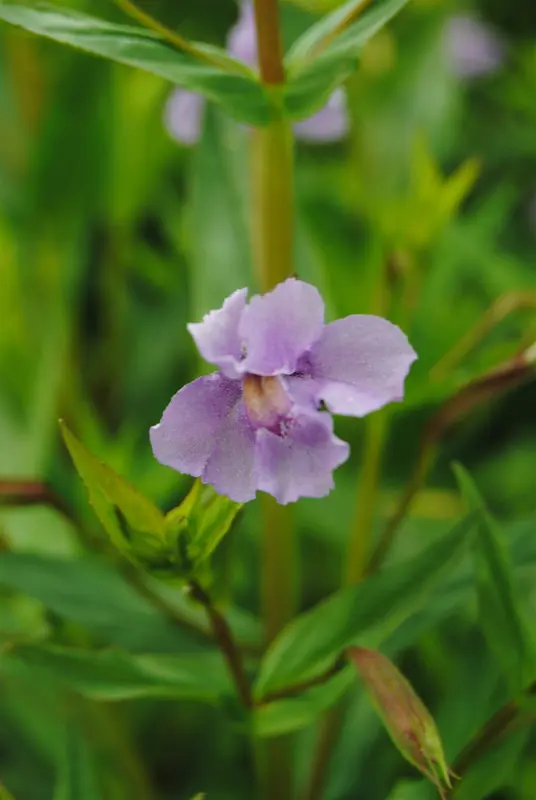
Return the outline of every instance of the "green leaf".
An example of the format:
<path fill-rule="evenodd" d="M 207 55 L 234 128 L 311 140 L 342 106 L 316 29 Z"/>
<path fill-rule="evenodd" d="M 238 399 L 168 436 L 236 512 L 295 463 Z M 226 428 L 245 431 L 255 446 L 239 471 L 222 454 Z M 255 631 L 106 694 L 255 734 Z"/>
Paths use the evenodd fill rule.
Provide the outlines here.
<path fill-rule="evenodd" d="M 177 50 L 154 34 L 142 28 L 115 24 L 52 5 L 25 6 L 11 3 L 0 3 L 0 19 L 37 34 L 74 47 L 84 51 L 151 72 L 189 90 L 200 93 L 209 99 L 222 105 L 226 111 L 238 120 L 252 124 L 266 124 L 270 119 L 270 101 L 264 90 L 247 68 L 232 59 L 222 50 L 202 45 L 196 46 L 215 61 L 230 66 L 235 72 L 230 73 L 188 54 Z"/>
<path fill-rule="evenodd" d="M 255 687 L 255 695 L 260 698 L 264 694 L 318 675 L 350 645 L 359 644 L 368 647 L 377 647 L 400 625 L 426 602 L 438 584 L 451 570 L 467 546 L 473 524 L 473 516 L 469 516 L 456 525 L 454 529 L 439 541 L 409 561 L 387 568 L 358 585 L 341 590 L 311 610 L 299 616 L 286 627 L 269 648 L 263 661 Z"/>
<path fill-rule="evenodd" d="M 156 507 L 109 467 L 95 458 L 69 430 L 64 422 L 60 422 L 64 440 L 78 472 L 88 489 L 90 500 L 99 519 L 116 548 L 131 558 L 158 562 L 167 556 L 167 547 L 165 539 L 165 520 L 163 515 Z"/>
<path fill-rule="evenodd" d="M 454 471 L 460 488 L 470 508 L 478 511 L 476 547 L 475 556 L 480 619 L 485 637 L 491 650 L 495 655 L 514 691 L 524 689 L 534 677 L 536 663 L 533 640 L 530 636 L 527 621 L 515 583 L 512 563 L 506 540 L 501 529 L 489 512 L 471 476 L 461 465 L 455 464 Z"/>
<path fill-rule="evenodd" d="M 21 670 L 27 675 L 30 670 L 37 680 L 48 679 L 91 699 L 106 701 L 119 701 L 142 697 L 167 698 L 182 698 L 216 703 L 223 697 L 232 695 L 232 690 L 226 670 L 220 655 L 215 653 L 200 653 L 174 656 L 168 655 L 135 655 L 119 650 L 85 651 L 53 646 L 22 646 L 11 650 L 2 662 L 2 668 L 13 674 Z"/>
<path fill-rule="evenodd" d="M 182 649 L 190 640 L 134 592 L 117 573 L 107 566 L 93 559 L 65 559 L 26 553 L 2 552 L 0 556 L 0 587 L 23 593 L 40 601 L 51 611 L 63 619 L 78 623 L 107 642 L 129 649 L 150 651 L 156 647 L 163 651 Z"/>
<path fill-rule="evenodd" d="M 404 780 L 398 782 L 388 796 L 387 800 L 437 800 L 437 791 L 431 788 L 430 783 L 417 780 Z"/>
<path fill-rule="evenodd" d="M 180 652 L 187 648 L 191 651 L 194 643 L 199 642 L 189 632 L 180 630 L 138 594 L 110 567 L 92 558 L 67 559 L 24 553 L 0 552 L 0 587 L 21 592 L 42 602 L 45 606 L 63 619 L 78 623 L 107 642 L 135 652 Z M 161 587 L 167 603 L 174 604 L 181 615 L 202 631 L 209 631 L 204 610 L 188 601 L 181 593 L 155 581 L 155 590 Z M 226 612 L 235 636 L 244 644 L 257 645 L 259 638 L 258 627 L 251 617 L 230 607 Z"/>
<path fill-rule="evenodd" d="M 303 118 L 317 111 L 324 105 L 335 88 L 339 85 L 355 70 L 358 58 L 365 44 L 394 16 L 401 10 L 408 0 L 379 0 L 340 33 L 336 33 L 350 14 L 365 4 L 365 0 L 351 0 L 314 25 L 293 45 L 286 59 L 288 83 L 285 89 L 285 106 L 290 115 L 297 118 Z"/>
<path fill-rule="evenodd" d="M 189 494 L 178 508 L 169 513 L 166 518 L 166 522 L 169 538 L 176 536 L 184 538 L 184 559 L 193 573 L 209 558 L 223 537 L 229 530 L 242 506 L 226 497 L 217 494 L 211 486 L 204 485 L 198 479 Z"/>
<path fill-rule="evenodd" d="M 283 735 L 300 729 L 309 725 L 326 710 L 332 707 L 355 681 L 354 673 L 350 668 L 346 668 L 333 678 L 322 685 L 308 690 L 297 696 L 272 701 L 257 708 L 254 713 L 254 730 L 256 735 L 260 737 L 269 737 Z"/>
<path fill-rule="evenodd" d="M 498 796 L 497 792 L 502 788 L 511 787 L 518 787 L 520 761 L 527 746 L 530 735 L 530 729 L 527 725 L 525 729 L 512 731 L 497 742 L 496 746 L 485 753 L 471 767 L 457 786 L 455 796 L 456 800 L 488 800 L 492 797 Z"/>
<path fill-rule="evenodd" d="M 59 758 L 57 783 L 54 794 L 54 800 L 101 800 L 102 794 L 99 788 L 97 765 L 82 732 L 79 727 L 72 723 L 67 726 Z"/>

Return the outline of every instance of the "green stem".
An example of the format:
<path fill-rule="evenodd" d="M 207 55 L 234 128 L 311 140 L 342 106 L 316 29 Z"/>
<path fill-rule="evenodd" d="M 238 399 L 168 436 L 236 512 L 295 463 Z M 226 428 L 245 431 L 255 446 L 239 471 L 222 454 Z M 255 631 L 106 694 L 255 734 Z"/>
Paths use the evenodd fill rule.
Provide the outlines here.
<path fill-rule="evenodd" d="M 83 707 L 86 711 L 89 723 L 94 732 L 94 736 L 108 748 L 113 758 L 116 770 L 120 777 L 127 796 L 135 797 L 140 800 L 156 800 L 156 794 L 152 787 L 150 779 L 144 767 L 144 760 L 141 753 L 136 750 L 118 704 L 113 706 L 109 704 L 88 702 L 83 701 Z"/>
<path fill-rule="evenodd" d="M 252 221 L 253 251 L 260 286 L 263 291 L 268 291 L 293 274 L 293 142 L 291 128 L 281 109 L 280 86 L 284 80 L 284 72 L 279 21 L 278 0 L 254 0 L 261 81 L 269 88 L 273 101 L 273 119 L 268 125 L 253 132 L 253 160 L 252 165 L 253 217 Z M 291 618 L 294 607 L 294 598 L 291 520 L 288 510 L 278 505 L 271 496 L 263 497 L 264 535 L 262 554 L 263 571 L 262 582 L 262 595 L 266 638 L 269 642 Z"/>
<path fill-rule="evenodd" d="M 347 584 L 351 585 L 359 582 L 365 573 L 369 554 L 374 514 L 381 472 L 382 454 L 387 431 L 388 411 L 382 411 L 374 414 L 366 420 L 364 458 L 362 471 L 359 480 L 357 496 L 357 506 L 354 524 L 350 534 L 348 549 L 347 562 L 345 566 Z"/>
<path fill-rule="evenodd" d="M 328 773 L 332 752 L 336 743 L 341 730 L 342 720 L 341 707 L 338 705 L 328 711 L 320 723 L 314 757 L 310 774 L 302 795 L 303 800 L 321 800 L 323 795 Z"/>
<path fill-rule="evenodd" d="M 417 463 L 397 506 L 394 512 L 389 518 L 370 558 L 366 572 L 370 574 L 376 572 L 381 566 L 392 545 L 399 528 L 409 511 L 415 497 L 424 484 L 434 461 L 436 453 L 436 442 L 425 438 L 422 444 Z"/>
<path fill-rule="evenodd" d="M 256 129 L 253 134 L 253 162 L 252 167 L 253 189 L 253 253 L 257 268 L 259 282 L 263 291 L 267 291 L 293 274 L 293 152 L 292 133 L 289 123 L 282 118 L 276 118 L 267 127 Z M 273 91 L 274 103 L 278 100 Z"/>
<path fill-rule="evenodd" d="M 298 683 L 292 684 L 264 695 L 258 703 L 261 706 L 280 700 L 298 696 L 308 690 L 322 685 L 341 672 L 346 664 L 345 659 L 341 658 L 319 675 L 313 678 Z"/>
<path fill-rule="evenodd" d="M 214 638 L 218 645 L 225 661 L 241 702 L 244 707 L 248 709 L 253 706 L 250 685 L 245 669 L 241 653 L 235 642 L 233 635 L 225 618 L 213 604 L 210 597 L 197 581 L 191 581 L 190 586 L 192 597 L 200 603 L 205 609 L 213 632 Z"/>
<path fill-rule="evenodd" d="M 261 596 L 266 642 L 271 642 L 279 632 L 292 618 L 296 604 L 295 557 L 292 529 L 292 519 L 288 508 L 281 506 L 270 495 L 262 495 L 261 502 L 264 533 L 261 544 L 262 573 L 261 578 Z"/>
<path fill-rule="evenodd" d="M 529 721 L 523 718 L 521 701 L 510 700 L 490 717 L 478 731 L 471 741 L 466 745 L 456 759 L 452 773 L 456 778 L 461 779 L 466 775 L 470 768 L 498 744 L 501 739 L 516 728 Z M 536 695 L 536 681 L 525 690 L 525 698 Z M 449 800 L 455 795 L 459 784 L 455 784 L 447 796 Z"/>
<path fill-rule="evenodd" d="M 268 126 L 253 131 L 252 194 L 253 217 L 252 221 L 253 253 L 261 289 L 266 292 L 293 274 L 293 142 L 291 128 L 281 108 L 281 88 L 285 80 L 278 0 L 254 0 L 255 19 L 259 59 L 260 78 L 272 97 L 272 119 Z M 261 589 L 266 641 L 271 641 L 292 617 L 296 598 L 294 575 L 293 540 L 289 512 L 268 496 L 263 499 L 262 564 Z M 266 800 L 289 800 L 292 794 L 292 762 L 288 736 L 268 741 L 258 748 L 258 759 L 261 796 Z"/>

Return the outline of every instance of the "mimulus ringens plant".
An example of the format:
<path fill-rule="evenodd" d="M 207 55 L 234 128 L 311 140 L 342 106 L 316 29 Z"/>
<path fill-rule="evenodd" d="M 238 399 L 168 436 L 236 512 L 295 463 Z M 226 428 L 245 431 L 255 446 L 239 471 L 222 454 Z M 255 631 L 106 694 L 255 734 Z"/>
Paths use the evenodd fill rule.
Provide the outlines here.
<path fill-rule="evenodd" d="M 153 450 L 157 460 L 183 473 L 195 476 L 237 502 L 253 500 L 258 489 L 270 493 L 283 505 L 303 497 L 324 497 L 333 487 L 332 471 L 348 458 L 349 446 L 334 435 L 332 413 L 361 417 L 403 397 L 403 382 L 416 355 L 401 330 L 385 319 L 367 315 L 353 315 L 325 325 L 323 301 L 316 287 L 291 277 L 272 291 L 246 302 L 247 289 L 239 289 L 226 299 L 221 309 L 208 313 L 202 322 L 188 326 L 202 356 L 220 370 L 191 382 L 175 395 L 164 412 L 161 422 L 150 430 Z"/>
<path fill-rule="evenodd" d="M 331 95 L 326 105 L 310 117 L 295 124 L 294 131 L 296 138 L 309 142 L 337 142 L 346 136 L 349 124 L 344 91 L 339 87 Z M 167 129 L 174 138 L 186 145 L 195 144 L 200 136 L 205 99 L 200 95 L 183 89 L 175 89 L 171 95 L 167 104 L 165 120 Z M 229 53 L 253 68 L 257 62 L 257 45 L 253 7 L 251 2 L 243 2 L 240 8 L 240 15 L 236 24 L 230 31 L 227 42 Z"/>

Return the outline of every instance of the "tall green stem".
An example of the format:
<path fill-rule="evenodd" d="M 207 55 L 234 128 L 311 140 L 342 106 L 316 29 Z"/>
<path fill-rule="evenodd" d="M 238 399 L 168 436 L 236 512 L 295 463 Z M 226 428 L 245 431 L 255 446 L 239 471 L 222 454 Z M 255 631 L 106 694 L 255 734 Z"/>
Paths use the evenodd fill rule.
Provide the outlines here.
<path fill-rule="evenodd" d="M 288 122 L 282 118 L 275 118 L 268 126 L 255 130 L 253 134 L 253 160 L 252 167 L 253 189 L 253 211 L 254 257 L 256 262 L 259 282 L 263 291 L 271 290 L 276 284 L 289 277 L 294 272 L 293 261 L 293 150 L 292 133 Z M 277 90 L 273 89 L 275 112 L 277 112 Z"/>
<path fill-rule="evenodd" d="M 263 518 L 263 535 L 261 545 L 262 574 L 261 579 L 261 598 L 266 642 L 272 641 L 279 632 L 292 618 L 296 604 L 296 557 L 292 531 L 292 520 L 288 507 L 280 506 L 269 494 L 261 498 L 261 506 Z"/>
<path fill-rule="evenodd" d="M 266 126 L 253 132 L 252 188 L 253 192 L 253 248 L 260 287 L 266 292 L 293 274 L 293 143 L 291 129 L 282 112 L 280 96 L 284 75 L 277 0 L 255 0 L 256 23 L 261 79 L 273 98 L 272 121 Z M 262 557 L 263 567 L 262 593 L 267 641 L 271 640 L 288 621 L 292 615 L 294 603 L 293 579 L 293 562 L 291 546 L 291 522 L 288 511 L 268 497 L 263 500 L 264 536 Z"/>
<path fill-rule="evenodd" d="M 252 186 L 253 214 L 252 224 L 254 257 L 261 289 L 267 291 L 293 274 L 293 145 L 291 126 L 285 119 L 281 105 L 281 90 L 285 79 L 282 42 L 280 33 L 278 0 L 254 0 L 255 17 L 261 80 L 272 97 L 272 121 L 265 127 L 255 130 L 253 134 Z M 280 506 L 269 496 L 263 499 L 262 566 L 262 602 L 266 641 L 270 642 L 293 616 L 295 597 L 293 543 L 289 510 Z M 289 800 L 292 794 L 292 764 L 287 737 L 269 741 L 259 749 L 258 759 L 263 800 Z"/>
<path fill-rule="evenodd" d="M 363 462 L 363 466 L 358 483 L 356 512 L 353 526 L 350 532 L 345 570 L 346 582 L 350 585 L 357 583 L 362 579 L 366 571 L 376 503 L 381 472 L 381 463 L 383 450 L 387 429 L 387 411 L 380 411 L 369 417 L 365 424 L 365 442 Z"/>

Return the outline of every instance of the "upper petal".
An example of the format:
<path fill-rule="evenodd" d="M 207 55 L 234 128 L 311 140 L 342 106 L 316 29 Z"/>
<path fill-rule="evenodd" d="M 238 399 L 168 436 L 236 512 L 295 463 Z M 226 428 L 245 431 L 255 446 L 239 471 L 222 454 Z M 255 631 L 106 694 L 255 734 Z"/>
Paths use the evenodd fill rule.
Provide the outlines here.
<path fill-rule="evenodd" d="M 295 371 L 300 356 L 320 337 L 323 328 L 324 308 L 323 300 L 315 287 L 296 279 L 291 278 L 276 286 L 274 290 L 262 296 L 254 296 L 242 314 L 239 329 L 241 338 L 245 344 L 246 356 L 240 367 L 245 371 L 260 375 L 290 374 Z"/>
<path fill-rule="evenodd" d="M 239 325 L 246 304 L 247 288 L 234 291 L 224 302 L 222 308 L 208 313 L 201 323 L 191 323 L 187 326 L 201 354 L 205 360 L 218 366 L 230 378 L 238 377 L 241 371 L 238 367 L 242 357 L 242 345 L 239 333 Z"/>
<path fill-rule="evenodd" d="M 246 502 L 254 498 L 257 490 L 257 477 L 255 465 L 255 431 L 248 418 L 244 404 L 241 399 L 232 410 L 223 426 L 219 431 L 215 448 L 211 454 L 202 475 L 203 482 L 211 484 L 216 491 L 227 496 L 237 502 Z"/>
<path fill-rule="evenodd" d="M 390 402 L 402 399 L 405 378 L 410 366 L 417 357 L 406 336 L 398 327 L 383 318 L 365 315 L 353 315 L 327 325 L 320 339 L 313 347 L 310 354 L 311 376 L 319 382 L 317 399 L 325 402 L 329 409 L 335 413 L 357 416 L 363 416 Z"/>
<path fill-rule="evenodd" d="M 326 105 L 310 117 L 297 123 L 293 127 L 296 138 L 309 142 L 327 143 L 338 141 L 346 136 L 349 128 L 349 122 L 344 91 L 339 88 L 333 92 Z"/>
<path fill-rule="evenodd" d="M 205 103 L 204 97 L 196 93 L 181 89 L 177 89 L 172 92 L 167 102 L 165 110 L 165 125 L 171 136 L 184 144 L 189 145 L 195 144 L 199 139 L 201 132 L 202 120 Z"/>
<path fill-rule="evenodd" d="M 229 416 L 241 397 L 241 382 L 233 381 L 218 373 L 207 376 L 201 377 L 183 387 L 180 391 L 176 393 L 165 410 L 160 423 L 150 429 L 151 443 L 155 457 L 162 463 L 183 473 L 198 477 L 202 474 L 211 455 L 216 447 L 219 435 Z"/>
<path fill-rule="evenodd" d="M 284 504 L 295 501 L 302 497 L 323 497 L 334 487 L 332 471 L 346 460 L 349 454 L 349 446 L 333 435 L 333 424 L 331 416 L 327 413 L 302 413 L 291 422 L 285 436 L 279 436 L 265 429 L 259 430 L 257 434 L 256 459 L 259 476 L 258 487 L 274 496 L 279 503 Z"/>

